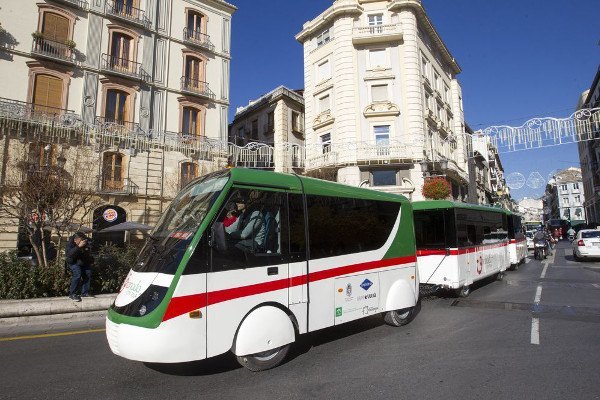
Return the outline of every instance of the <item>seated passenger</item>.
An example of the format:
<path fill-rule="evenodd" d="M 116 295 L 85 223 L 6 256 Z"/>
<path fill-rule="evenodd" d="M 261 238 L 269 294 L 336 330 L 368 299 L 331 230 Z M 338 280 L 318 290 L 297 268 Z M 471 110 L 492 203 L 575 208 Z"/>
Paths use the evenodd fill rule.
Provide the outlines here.
<path fill-rule="evenodd" d="M 223 221 L 223 225 L 227 234 L 237 230 L 238 214 L 237 207 L 235 203 L 230 203 L 226 206 L 227 212 L 226 216 Z"/>
<path fill-rule="evenodd" d="M 242 198 L 237 198 L 235 202 L 238 214 L 237 222 L 229 227 L 229 228 L 235 225 L 235 229 L 228 231 L 228 227 L 225 232 L 229 233 L 231 238 L 240 240 L 235 245 L 236 248 L 244 252 L 255 252 L 258 247 L 263 244 L 265 233 L 265 227 L 263 221 L 263 216 L 261 211 L 257 209 L 250 211 L 246 208 L 246 199 Z"/>

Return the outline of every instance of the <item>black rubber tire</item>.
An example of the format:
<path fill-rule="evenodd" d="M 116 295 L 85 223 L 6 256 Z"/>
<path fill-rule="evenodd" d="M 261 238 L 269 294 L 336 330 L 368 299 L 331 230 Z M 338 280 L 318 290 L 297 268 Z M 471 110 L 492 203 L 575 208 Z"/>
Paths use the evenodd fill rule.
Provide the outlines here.
<path fill-rule="evenodd" d="M 577 261 L 581 261 L 581 258 L 577 256 L 575 252 L 573 252 L 573 256 L 576 262 Z"/>
<path fill-rule="evenodd" d="M 384 320 L 386 324 L 391 326 L 398 327 L 406 325 L 411 322 L 414 318 L 415 314 L 415 307 L 406 308 L 398 310 L 394 310 L 383 313 Z"/>
<path fill-rule="evenodd" d="M 457 297 L 460 297 L 465 298 L 469 296 L 471 291 L 469 285 L 466 285 L 462 287 L 455 290 L 455 293 Z"/>
<path fill-rule="evenodd" d="M 275 367 L 281 364 L 284 360 L 290 348 L 290 343 L 279 348 L 255 354 L 236 357 L 239 364 L 251 371 L 256 372 L 267 370 Z"/>

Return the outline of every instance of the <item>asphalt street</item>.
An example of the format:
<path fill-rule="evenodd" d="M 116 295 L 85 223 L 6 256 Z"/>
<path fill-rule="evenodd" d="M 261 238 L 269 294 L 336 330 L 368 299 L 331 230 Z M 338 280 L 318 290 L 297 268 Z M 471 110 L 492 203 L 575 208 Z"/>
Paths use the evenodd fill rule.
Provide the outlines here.
<path fill-rule="evenodd" d="M 158 365 L 133 362 L 115 356 L 110 352 L 103 331 L 84 331 L 102 328 L 102 320 L 86 321 L 84 330 L 66 325 L 64 331 L 77 330 L 77 334 L 56 336 L 61 330 L 55 326 L 49 331 L 51 336 L 30 335 L 19 339 L 19 332 L 10 331 L 11 340 L 0 339 L 0 399 L 212 399 L 299 399 L 314 398 L 345 399 L 599 399 L 600 393 L 600 262 L 574 262 L 567 243 L 560 243 L 553 256 L 543 262 L 530 259 L 516 271 L 508 272 L 503 281 L 488 281 L 476 287 L 467 299 L 441 295 L 422 299 L 420 314 L 407 326 L 395 328 L 384 325 L 381 318 L 374 317 L 307 335 L 302 339 L 287 362 L 276 369 L 254 374 L 242 368 L 228 355 L 205 361 L 175 365 Z"/>

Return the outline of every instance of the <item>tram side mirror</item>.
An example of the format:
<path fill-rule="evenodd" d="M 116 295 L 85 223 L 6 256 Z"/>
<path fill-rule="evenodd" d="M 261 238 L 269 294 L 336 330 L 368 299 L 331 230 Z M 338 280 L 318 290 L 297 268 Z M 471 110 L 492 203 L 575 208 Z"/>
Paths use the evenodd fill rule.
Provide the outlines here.
<path fill-rule="evenodd" d="M 222 222 L 217 222 L 212 225 L 211 234 L 209 242 L 209 246 L 217 250 L 218 252 L 223 253 L 227 252 L 227 244 L 225 231 L 224 226 Z"/>

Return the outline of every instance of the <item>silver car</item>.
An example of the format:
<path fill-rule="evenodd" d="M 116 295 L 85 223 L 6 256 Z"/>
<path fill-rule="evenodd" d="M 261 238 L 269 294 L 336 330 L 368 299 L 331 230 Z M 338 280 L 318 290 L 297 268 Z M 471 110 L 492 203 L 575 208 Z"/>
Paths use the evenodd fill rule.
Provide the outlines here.
<path fill-rule="evenodd" d="M 596 257 L 600 258 L 600 230 L 596 229 L 585 229 L 579 231 L 572 243 L 573 255 L 576 260 L 580 260 L 584 258 L 592 258 Z"/>

